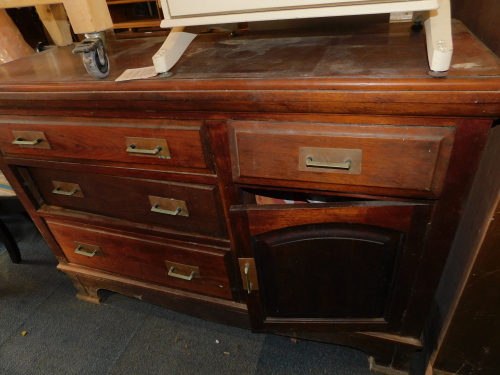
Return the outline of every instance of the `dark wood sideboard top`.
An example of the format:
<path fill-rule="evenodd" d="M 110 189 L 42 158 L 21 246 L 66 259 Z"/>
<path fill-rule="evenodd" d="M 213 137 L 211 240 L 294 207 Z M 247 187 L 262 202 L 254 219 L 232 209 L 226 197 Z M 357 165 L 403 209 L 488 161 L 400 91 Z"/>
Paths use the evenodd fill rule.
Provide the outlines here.
<path fill-rule="evenodd" d="M 242 36 L 232 38 L 226 33 L 200 34 L 193 42 L 172 70 L 173 76 L 169 78 L 154 77 L 146 80 L 115 82 L 116 78 L 127 69 L 152 66 L 152 57 L 165 38 L 128 39 L 111 42 L 108 50 L 111 66 L 111 75 L 102 81 L 91 78 L 85 71 L 80 55 L 72 55 L 72 46 L 55 48 L 0 66 L 0 101 L 0 113 L 17 101 L 28 99 L 23 93 L 42 93 L 40 97 L 29 94 L 32 108 L 37 108 L 36 99 L 44 100 L 47 108 L 58 109 L 56 101 L 84 101 L 73 108 L 78 109 L 88 100 L 108 100 L 109 104 L 123 99 L 121 93 L 137 92 L 136 104 L 128 103 L 127 110 L 147 109 L 142 101 L 178 102 L 186 111 L 186 102 L 196 102 L 196 110 L 252 112 L 265 110 L 275 112 L 300 113 L 306 112 L 423 115 L 472 116 L 496 118 L 500 116 L 500 59 L 490 51 L 458 21 L 453 20 L 454 52 L 448 77 L 440 79 L 429 77 L 424 32 L 412 32 L 408 23 L 356 26 L 349 30 L 311 31 L 252 31 Z M 273 94 L 276 90 L 293 92 L 293 98 L 286 107 L 272 106 Z M 427 103 L 428 107 L 424 110 L 419 106 L 418 112 L 412 108 Z M 230 99 L 232 103 L 230 108 L 223 105 Z M 112 109 L 123 109 L 116 102 Z M 175 109 L 167 105 L 163 110 Z"/>

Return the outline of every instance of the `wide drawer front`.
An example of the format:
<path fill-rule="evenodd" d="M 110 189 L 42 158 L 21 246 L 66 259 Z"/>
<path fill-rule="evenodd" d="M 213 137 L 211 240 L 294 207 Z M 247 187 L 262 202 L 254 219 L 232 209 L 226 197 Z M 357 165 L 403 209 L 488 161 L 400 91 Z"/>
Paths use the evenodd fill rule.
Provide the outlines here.
<path fill-rule="evenodd" d="M 192 0 L 188 1 L 182 0 L 165 0 L 166 4 L 165 8 L 169 9 L 171 17 L 180 17 L 184 16 L 205 14 L 232 13 L 261 12 L 265 10 L 278 10 L 299 8 L 318 7 L 322 6 L 331 7 L 337 5 L 341 5 L 345 3 L 373 3 L 373 1 L 365 0 L 275 0 L 271 1 L 261 0 L 246 1 L 242 0 L 235 0 L 230 2 L 221 0 L 215 1 Z M 393 2 L 408 2 L 408 0 L 390 0 Z M 430 8 L 425 8 L 425 4 L 422 9 L 432 9 Z M 280 15 L 274 16 L 279 19 Z M 356 14 L 353 9 L 352 14 Z M 412 0 L 414 2 L 420 0 Z"/>
<path fill-rule="evenodd" d="M 369 125 L 285 124 L 254 122 L 231 122 L 229 126 L 233 161 L 233 173 L 236 181 L 248 178 L 260 178 L 278 180 L 300 181 L 314 183 L 313 187 L 319 183 L 402 189 L 439 193 L 442 186 L 450 157 L 455 128 L 389 126 Z"/>
<path fill-rule="evenodd" d="M 168 182 L 164 181 L 139 179 L 53 169 L 29 168 L 30 173 L 45 204 L 87 212 L 135 222 L 148 223 L 199 233 L 222 237 L 226 233 L 217 186 Z"/>
<path fill-rule="evenodd" d="M 0 118 L 0 148 L 5 156 L 34 156 L 52 159 L 83 159 L 88 160 L 151 164 L 205 169 L 206 165 L 201 134 L 201 121 L 185 121 L 125 119 L 101 120 L 97 119 L 93 121 L 77 119 L 42 119 L 15 120 Z"/>
<path fill-rule="evenodd" d="M 168 241 L 158 238 L 147 240 L 117 233 L 101 228 L 83 228 L 64 223 L 47 221 L 48 226 L 62 249 L 69 262 L 167 285 L 224 298 L 232 298 L 231 289 L 226 266 L 229 252 L 224 250 L 205 246 L 196 246 L 184 244 L 176 241 Z"/>

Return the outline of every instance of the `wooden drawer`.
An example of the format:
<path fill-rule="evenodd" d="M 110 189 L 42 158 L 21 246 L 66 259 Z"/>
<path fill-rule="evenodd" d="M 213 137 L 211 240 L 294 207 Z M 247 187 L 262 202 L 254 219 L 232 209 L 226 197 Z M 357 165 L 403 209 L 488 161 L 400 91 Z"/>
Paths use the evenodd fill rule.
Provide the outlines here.
<path fill-rule="evenodd" d="M 30 168 L 29 172 L 45 204 L 127 220 L 134 222 L 149 223 L 189 231 L 221 237 L 226 234 L 224 217 L 220 208 L 220 200 L 217 186 L 180 183 L 103 175 L 99 174 L 40 168 Z"/>
<path fill-rule="evenodd" d="M 229 252 L 219 248 L 181 243 L 182 242 L 150 237 L 144 239 L 101 228 L 84 228 L 65 223 L 47 221 L 48 226 L 62 249 L 69 262 L 167 285 L 224 298 L 232 299 L 232 295 L 226 265 Z"/>
<path fill-rule="evenodd" d="M 144 120 L 139 119 L 85 120 L 73 118 L 10 118 L 0 117 L 0 147 L 4 156 L 18 157 L 25 156 L 56 160 L 67 159 L 82 159 L 86 160 L 152 164 L 203 169 L 207 168 L 201 134 L 202 126 L 201 121 L 177 121 L 152 119 Z"/>
<path fill-rule="evenodd" d="M 316 188 L 318 183 L 383 188 L 391 188 L 430 192 L 435 196 L 440 193 L 450 157 L 455 128 L 412 126 L 304 124 L 289 124 L 254 122 L 229 122 L 231 152 L 234 181 L 260 183 L 254 179 L 269 179 L 268 184 L 275 184 L 270 180 L 282 180 L 304 182 L 301 186 Z"/>

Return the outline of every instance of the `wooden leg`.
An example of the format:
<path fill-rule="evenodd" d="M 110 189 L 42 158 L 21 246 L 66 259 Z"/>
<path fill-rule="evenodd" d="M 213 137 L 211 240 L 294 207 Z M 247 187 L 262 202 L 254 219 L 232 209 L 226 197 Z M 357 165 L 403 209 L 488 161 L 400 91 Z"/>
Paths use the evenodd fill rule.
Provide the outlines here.
<path fill-rule="evenodd" d="M 450 0 L 439 0 L 439 8 L 429 12 L 429 16 L 424 22 L 426 36 L 428 57 L 430 69 L 429 74 L 433 76 L 444 76 L 449 69 L 453 50 L 453 46 L 451 30 L 451 21 Z"/>
<path fill-rule="evenodd" d="M 372 371 L 375 373 L 387 375 L 409 375 L 409 373 L 410 372 L 396 369 L 392 368 L 394 367 L 388 366 L 378 365 L 373 357 L 369 357 L 370 369 Z"/>
<path fill-rule="evenodd" d="M 169 69 L 172 68 L 185 51 L 196 35 L 191 33 L 183 32 L 184 27 L 174 27 L 171 31 L 163 44 L 156 54 L 153 57 L 153 64 L 157 73 L 163 73 L 168 72 Z"/>
<path fill-rule="evenodd" d="M 409 375 L 413 360 L 415 359 L 417 348 L 415 347 L 403 345 L 395 345 L 393 349 L 391 361 L 387 362 L 385 358 L 377 358 L 377 356 L 373 356 L 369 357 L 370 369 L 374 372 L 387 375 Z"/>
<path fill-rule="evenodd" d="M 98 293 L 99 288 L 94 287 L 85 283 L 75 275 L 69 273 L 66 275 L 70 278 L 78 292 L 76 297 L 81 300 L 98 304 L 102 301 L 102 297 L 99 296 Z"/>
<path fill-rule="evenodd" d="M 15 240 L 10 231 L 3 221 L 0 218 L 0 239 L 4 244 L 11 259 L 13 263 L 21 263 L 21 255 L 19 249 Z"/>
<path fill-rule="evenodd" d="M 87 289 L 86 293 L 84 294 L 83 294 L 79 292 L 76 296 L 78 299 L 93 303 L 100 304 L 102 300 L 102 299 L 98 294 L 98 289 Z"/>

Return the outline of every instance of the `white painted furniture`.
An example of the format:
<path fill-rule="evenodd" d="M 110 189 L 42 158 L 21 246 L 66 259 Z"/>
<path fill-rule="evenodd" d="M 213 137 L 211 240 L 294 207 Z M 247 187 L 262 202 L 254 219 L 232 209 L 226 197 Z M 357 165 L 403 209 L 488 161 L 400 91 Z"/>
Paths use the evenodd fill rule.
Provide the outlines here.
<path fill-rule="evenodd" d="M 167 28 L 175 28 L 170 34 L 165 43 L 153 59 L 157 72 L 165 72 L 173 66 L 171 55 L 175 54 L 179 55 L 186 49 L 191 40 L 185 35 L 177 33 L 183 33 L 182 27 L 188 26 L 243 22 L 319 17 L 373 14 L 397 12 L 419 12 L 423 15 L 426 32 L 428 56 L 430 69 L 433 74 L 442 74 L 449 69 L 452 53 L 450 0 L 251 0 L 210 0 L 161 0 L 164 16 L 161 26 Z"/>

